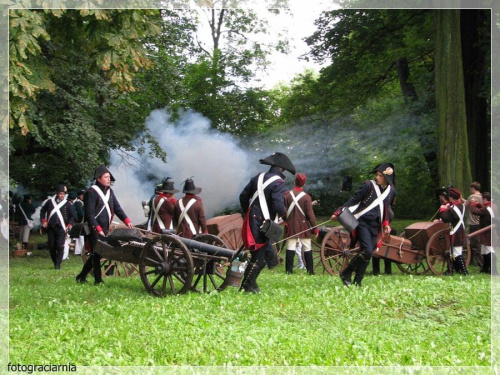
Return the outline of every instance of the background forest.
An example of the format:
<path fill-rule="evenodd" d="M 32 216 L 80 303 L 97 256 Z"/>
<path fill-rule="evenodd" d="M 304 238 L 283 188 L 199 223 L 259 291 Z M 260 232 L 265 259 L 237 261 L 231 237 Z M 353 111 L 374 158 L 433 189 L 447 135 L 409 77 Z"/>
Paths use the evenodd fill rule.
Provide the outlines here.
<path fill-rule="evenodd" d="M 318 73 L 308 69 L 289 82 L 267 89 L 257 78 L 257 72 L 267 69 L 271 53 L 289 51 L 287 34 L 268 36 L 270 28 L 263 11 L 225 8 L 218 2 L 216 8 L 183 9 L 89 10 L 80 9 L 48 10 L 11 9 L 9 15 L 10 130 L 9 135 L 9 176 L 11 189 L 31 193 L 37 201 L 43 199 L 55 184 L 65 182 L 72 191 L 88 185 L 96 165 L 119 160 L 140 174 L 148 198 L 155 183 L 173 172 L 174 157 L 149 122 L 155 110 L 165 114 L 166 139 L 174 133 L 200 133 L 216 146 L 212 138 L 229 140 L 236 148 L 232 155 L 245 151 L 251 164 L 273 151 L 285 152 L 309 178 L 307 190 L 321 202 L 317 213 L 327 215 L 353 193 L 346 190 L 352 177 L 352 189 L 356 189 L 374 167 L 384 160 L 396 164 L 397 218 L 430 218 L 437 208 L 435 188 L 451 184 L 468 193 L 468 185 L 473 179 L 481 182 L 484 191 L 490 191 L 491 55 L 491 31 L 498 33 L 498 22 L 490 9 L 341 9 L 324 11 L 315 23 L 316 31 L 305 40 L 311 50 L 302 58 L 315 60 L 324 66 Z M 186 116 L 200 116 L 206 125 L 193 129 Z M 228 173 L 225 164 L 212 164 L 217 173 Z M 175 177 L 177 185 L 190 176 L 187 170 Z M 193 153 L 194 144 L 186 144 L 184 154 Z M 275 9 L 267 12 L 286 15 L 289 10 Z M 231 209 L 230 202 L 219 210 Z M 244 163 L 234 168 L 248 168 Z"/>

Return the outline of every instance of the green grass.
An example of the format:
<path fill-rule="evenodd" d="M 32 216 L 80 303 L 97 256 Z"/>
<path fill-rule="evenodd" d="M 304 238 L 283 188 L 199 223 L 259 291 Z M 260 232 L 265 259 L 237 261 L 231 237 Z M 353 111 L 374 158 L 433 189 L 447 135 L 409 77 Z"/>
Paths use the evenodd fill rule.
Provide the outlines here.
<path fill-rule="evenodd" d="M 222 293 L 202 294 L 192 293 L 164 298 L 156 298 L 148 295 L 139 277 L 108 277 L 103 287 L 95 287 L 92 282 L 83 285 L 75 284 L 75 276 L 82 267 L 81 257 L 73 256 L 57 272 L 53 269 L 47 250 L 35 250 L 31 258 L 10 258 L 10 348 L 9 361 L 13 363 L 72 363 L 78 366 L 104 365 L 127 366 L 169 366 L 176 365 L 217 366 L 221 365 L 244 366 L 254 365 L 293 366 L 313 365 L 322 366 L 487 366 L 491 366 L 490 345 L 490 277 L 479 274 L 477 267 L 471 267 L 471 275 L 446 277 L 403 275 L 393 266 L 393 276 L 366 276 L 361 288 L 345 288 L 337 276 L 319 274 L 310 276 L 300 269 L 292 275 L 285 275 L 283 266 L 270 270 L 264 270 L 258 280 L 263 293 L 249 296 L 230 287 Z"/>

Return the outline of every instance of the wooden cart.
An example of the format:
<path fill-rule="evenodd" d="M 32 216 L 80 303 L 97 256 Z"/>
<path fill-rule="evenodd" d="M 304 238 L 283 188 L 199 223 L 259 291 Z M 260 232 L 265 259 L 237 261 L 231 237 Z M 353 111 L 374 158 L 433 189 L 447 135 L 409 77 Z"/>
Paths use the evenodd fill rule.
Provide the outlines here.
<path fill-rule="evenodd" d="M 397 264 L 401 271 L 405 273 L 442 275 L 447 270 L 451 260 L 451 237 L 449 233 L 449 225 L 441 222 L 417 222 L 407 227 L 401 236 L 386 236 L 381 247 L 373 252 L 373 256 L 385 259 L 389 259 Z M 321 245 L 316 251 L 315 258 L 315 268 L 323 267 L 324 271 L 332 275 L 336 275 L 346 267 L 350 260 L 360 252 L 359 243 L 352 243 L 348 232 L 340 226 L 335 227 L 321 227 L 318 238 Z M 462 251 L 467 267 L 470 262 L 470 250 L 468 242 Z"/>

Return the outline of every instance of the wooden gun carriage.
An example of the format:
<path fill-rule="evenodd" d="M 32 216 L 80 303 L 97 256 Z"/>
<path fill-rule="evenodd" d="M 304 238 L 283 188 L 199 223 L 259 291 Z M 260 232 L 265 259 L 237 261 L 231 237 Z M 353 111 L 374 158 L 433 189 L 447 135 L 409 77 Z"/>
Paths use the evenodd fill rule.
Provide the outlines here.
<path fill-rule="evenodd" d="M 207 292 L 224 290 L 228 286 L 239 287 L 241 283 L 246 264 L 243 260 L 243 254 L 242 249 L 236 250 L 229 249 L 221 239 L 211 234 L 201 234 L 192 239 L 183 238 L 174 234 L 166 233 L 161 234 L 151 233 L 144 234 L 139 228 L 118 227 L 112 230 L 106 240 L 98 240 L 94 250 L 104 258 L 112 261 L 135 265 L 147 291 L 156 296 L 165 296 L 171 294 L 183 294 L 190 290 Z"/>
<path fill-rule="evenodd" d="M 381 247 L 373 252 L 373 256 L 394 261 L 403 273 L 442 275 L 448 268 L 451 257 L 451 243 L 450 228 L 448 224 L 440 222 L 417 222 L 408 226 L 400 236 L 389 235 L 385 237 Z M 359 243 L 352 244 L 349 234 L 343 227 L 320 227 L 315 257 L 315 268 L 322 265 L 325 271 L 332 275 L 336 275 L 344 269 L 352 258 L 360 252 Z M 471 255 L 468 242 L 463 249 L 463 255 L 468 267 Z"/>

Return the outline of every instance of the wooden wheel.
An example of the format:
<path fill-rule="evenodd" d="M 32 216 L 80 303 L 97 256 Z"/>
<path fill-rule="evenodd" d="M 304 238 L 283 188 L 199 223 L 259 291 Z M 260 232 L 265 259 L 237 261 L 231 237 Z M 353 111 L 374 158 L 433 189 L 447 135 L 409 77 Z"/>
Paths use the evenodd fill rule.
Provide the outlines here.
<path fill-rule="evenodd" d="M 183 294 L 191 289 L 194 270 L 193 261 L 189 251 L 183 243 L 173 235 L 161 235 L 155 237 L 149 242 L 145 246 L 141 253 L 139 267 L 141 279 L 147 291 L 153 295 L 162 297 L 168 294 Z"/>
<path fill-rule="evenodd" d="M 425 274 L 429 272 L 429 267 L 424 256 L 424 260 L 420 263 L 409 264 L 401 263 L 396 263 L 401 272 L 408 274 L 420 275 Z M 400 236 L 404 238 L 405 238 L 405 232 L 403 231 Z M 424 249 L 420 250 L 424 252 Z"/>
<path fill-rule="evenodd" d="M 196 265 L 194 271 L 196 277 L 192 287 L 196 291 L 201 291 L 197 288 L 200 281 L 203 280 L 202 287 L 204 292 L 220 291 L 224 290 L 227 286 L 224 282 L 226 278 L 226 273 L 229 266 L 230 268 L 230 259 L 207 256 L 208 257 L 201 257 L 195 260 Z M 201 234 L 194 237 L 193 240 L 207 244 L 213 245 L 224 248 L 228 248 L 225 242 L 217 236 L 209 234 Z"/>
<path fill-rule="evenodd" d="M 449 230 L 443 229 L 438 231 L 432 235 L 427 243 L 426 248 L 426 260 L 429 267 L 431 271 L 436 275 L 442 275 L 447 269 L 450 264 L 451 260 L 450 251 L 451 239 L 449 234 Z"/>
<path fill-rule="evenodd" d="M 448 229 L 443 229 L 433 234 L 429 240 L 426 247 L 426 260 L 431 271 L 436 275 L 442 275 L 449 267 L 452 268 L 451 247 L 451 237 Z M 466 267 L 468 267 L 470 262 L 471 256 L 469 245 L 468 243 L 463 248 L 462 256 L 463 255 Z"/>
<path fill-rule="evenodd" d="M 325 236 L 321 245 L 321 260 L 325 269 L 330 275 L 334 275 L 338 274 L 346 267 L 348 263 L 355 255 L 359 253 L 359 246 L 356 244 L 355 248 L 350 249 L 350 244 L 351 240 L 349 234 L 340 227 L 334 227 Z"/>
<path fill-rule="evenodd" d="M 225 243 L 225 247 L 234 250 L 238 250 L 242 245 L 243 247 L 243 242 L 241 234 L 241 229 L 242 229 L 241 225 L 233 225 L 225 228 L 219 232 L 217 236 Z"/>

